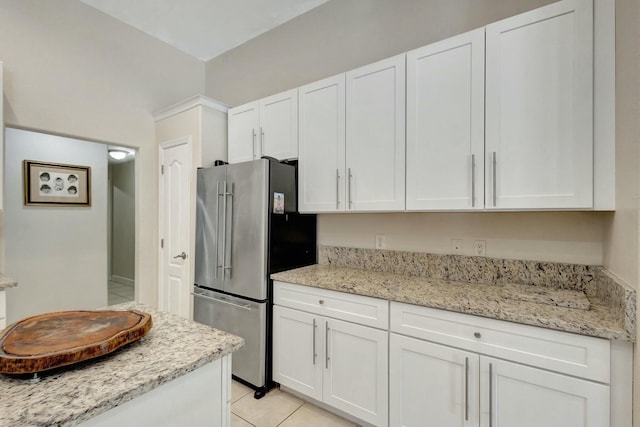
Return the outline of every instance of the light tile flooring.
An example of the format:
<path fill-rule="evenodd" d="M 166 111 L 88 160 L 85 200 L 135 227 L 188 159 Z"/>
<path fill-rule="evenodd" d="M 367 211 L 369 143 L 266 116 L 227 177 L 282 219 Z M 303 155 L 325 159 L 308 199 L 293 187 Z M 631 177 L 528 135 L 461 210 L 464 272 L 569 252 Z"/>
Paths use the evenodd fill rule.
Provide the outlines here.
<path fill-rule="evenodd" d="M 135 300 L 134 299 L 134 285 L 129 285 L 123 284 L 111 281 L 108 281 L 108 305 L 112 305 Z"/>
<path fill-rule="evenodd" d="M 339 417 L 278 389 L 271 390 L 262 398 L 257 400 L 253 397 L 254 391 L 240 383 L 233 381 L 232 386 L 231 427 L 353 427 L 357 425 Z"/>

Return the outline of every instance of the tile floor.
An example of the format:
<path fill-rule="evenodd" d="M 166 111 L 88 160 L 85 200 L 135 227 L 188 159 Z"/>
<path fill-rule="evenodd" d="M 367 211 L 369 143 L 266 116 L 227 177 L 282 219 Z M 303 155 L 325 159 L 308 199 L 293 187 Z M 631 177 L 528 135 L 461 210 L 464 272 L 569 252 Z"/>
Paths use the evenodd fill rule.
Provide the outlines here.
<path fill-rule="evenodd" d="M 231 427 L 353 427 L 357 425 L 319 408 L 279 389 L 275 389 L 266 394 L 262 399 L 256 400 L 253 396 L 253 390 L 233 380 L 232 385 Z"/>
<path fill-rule="evenodd" d="M 112 305 L 135 300 L 134 299 L 134 285 L 129 285 L 123 284 L 111 281 L 108 281 L 108 305 Z"/>

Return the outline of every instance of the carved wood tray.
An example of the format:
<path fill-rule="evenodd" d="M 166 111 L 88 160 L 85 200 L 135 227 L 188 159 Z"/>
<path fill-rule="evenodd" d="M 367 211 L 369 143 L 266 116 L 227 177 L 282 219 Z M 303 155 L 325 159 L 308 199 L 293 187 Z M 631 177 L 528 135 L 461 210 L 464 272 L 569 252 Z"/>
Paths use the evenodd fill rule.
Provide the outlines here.
<path fill-rule="evenodd" d="M 17 374 L 36 373 L 72 364 L 104 355 L 145 336 L 152 327 L 151 315 L 137 310 L 102 310 L 98 311 L 67 311 L 50 313 L 29 317 L 11 325 L 5 329 L 0 337 L 0 373 Z"/>

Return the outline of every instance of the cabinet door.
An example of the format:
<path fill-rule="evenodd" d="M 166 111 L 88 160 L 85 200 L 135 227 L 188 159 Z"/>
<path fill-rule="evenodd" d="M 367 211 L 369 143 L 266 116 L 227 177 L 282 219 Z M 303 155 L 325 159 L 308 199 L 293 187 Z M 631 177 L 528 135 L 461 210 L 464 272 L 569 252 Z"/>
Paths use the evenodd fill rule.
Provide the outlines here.
<path fill-rule="evenodd" d="M 277 382 L 299 392 L 318 400 L 322 400 L 322 380 L 324 359 L 321 353 L 321 334 L 324 323 L 317 317 L 307 313 L 278 306 L 273 306 L 273 379 Z"/>
<path fill-rule="evenodd" d="M 345 210 L 345 120 L 345 74 L 337 75 L 299 88 L 299 211 L 304 212 L 328 212 Z"/>
<path fill-rule="evenodd" d="M 481 396 L 488 396 L 481 400 L 481 426 L 488 427 L 609 427 L 609 386 L 496 359 L 481 356 Z"/>
<path fill-rule="evenodd" d="M 410 52 L 407 57 L 407 210 L 483 209 L 484 203 L 484 27 Z"/>
<path fill-rule="evenodd" d="M 488 209 L 518 209 L 591 208 L 593 204 L 593 16 L 591 0 L 566 0 L 497 22 L 486 27 L 486 203 Z"/>
<path fill-rule="evenodd" d="M 257 147 L 259 127 L 259 123 L 258 102 L 254 102 L 233 108 L 228 110 L 228 159 L 229 163 L 236 163 L 253 160 L 257 157 L 258 152 Z"/>
<path fill-rule="evenodd" d="M 386 426 L 388 422 L 388 332 L 346 322 L 331 319 L 327 319 L 325 326 L 325 351 L 323 363 L 325 367 L 323 386 L 323 402 L 376 426 Z"/>
<path fill-rule="evenodd" d="M 268 97 L 260 100 L 260 134 L 259 155 L 256 157 L 269 156 L 280 160 L 298 158 L 298 107 L 297 88 L 289 91 Z"/>
<path fill-rule="evenodd" d="M 406 337 L 391 333 L 390 338 L 390 425 L 397 427 L 470 427 L 479 425 L 479 355 L 421 340 Z"/>
<path fill-rule="evenodd" d="M 347 210 L 367 211 L 384 210 L 404 210 L 405 206 L 405 55 L 400 55 L 346 73 L 346 155 L 347 177 Z"/>

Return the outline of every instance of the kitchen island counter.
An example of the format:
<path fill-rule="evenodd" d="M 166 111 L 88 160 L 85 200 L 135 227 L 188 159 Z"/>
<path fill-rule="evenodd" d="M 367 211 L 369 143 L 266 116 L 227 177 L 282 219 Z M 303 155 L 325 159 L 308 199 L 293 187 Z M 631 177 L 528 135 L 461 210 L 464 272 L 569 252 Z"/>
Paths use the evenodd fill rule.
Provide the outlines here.
<path fill-rule="evenodd" d="M 228 355 L 242 347 L 244 342 L 241 338 L 169 313 L 159 311 L 149 306 L 132 303 L 124 303 L 108 309 L 134 309 L 152 314 L 153 327 L 145 338 L 130 344 L 108 355 L 79 364 L 43 373 L 37 382 L 24 377 L 0 374 L 0 426 L 70 426 L 79 424 L 120 405 L 190 373 Z"/>

